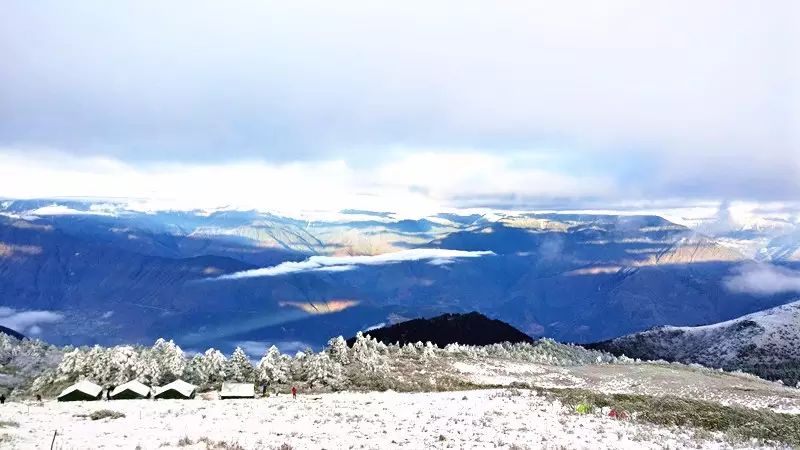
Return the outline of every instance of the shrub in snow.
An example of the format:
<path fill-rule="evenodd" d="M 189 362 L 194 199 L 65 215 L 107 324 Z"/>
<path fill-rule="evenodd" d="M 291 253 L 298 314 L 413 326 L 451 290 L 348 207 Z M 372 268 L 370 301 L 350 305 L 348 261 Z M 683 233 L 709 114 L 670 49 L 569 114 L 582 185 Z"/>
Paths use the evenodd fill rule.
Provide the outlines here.
<path fill-rule="evenodd" d="M 436 356 L 436 351 L 439 350 L 438 347 L 433 344 L 429 341 L 424 345 L 424 346 L 421 353 L 423 358 L 432 358 Z"/>

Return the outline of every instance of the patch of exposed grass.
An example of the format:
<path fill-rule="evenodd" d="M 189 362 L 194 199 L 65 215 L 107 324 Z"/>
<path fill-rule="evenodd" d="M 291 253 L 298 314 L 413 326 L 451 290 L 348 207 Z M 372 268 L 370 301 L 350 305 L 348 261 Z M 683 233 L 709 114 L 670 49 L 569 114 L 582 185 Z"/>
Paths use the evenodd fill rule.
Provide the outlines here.
<path fill-rule="evenodd" d="M 92 420 L 111 419 L 124 418 L 125 414 L 123 413 L 106 409 L 104 409 L 95 411 L 87 416 Z"/>
<path fill-rule="evenodd" d="M 753 409 L 737 406 L 725 406 L 714 402 L 681 398 L 673 396 L 653 396 L 634 394 L 606 394 L 580 389 L 546 389 L 545 393 L 568 405 L 588 404 L 597 407 L 608 407 L 625 410 L 634 414 L 636 419 L 658 425 L 666 426 L 689 427 L 715 432 L 722 432 L 732 437 L 778 442 L 800 447 L 800 415 L 778 413 L 767 409 Z"/>
<path fill-rule="evenodd" d="M 207 450 L 246 450 L 241 445 L 236 442 L 218 441 L 214 441 L 209 438 L 204 436 L 198 439 L 197 443 L 204 443 Z M 189 442 L 183 445 L 192 445 L 191 440 L 186 437 L 180 440 L 179 443 L 185 439 Z"/>

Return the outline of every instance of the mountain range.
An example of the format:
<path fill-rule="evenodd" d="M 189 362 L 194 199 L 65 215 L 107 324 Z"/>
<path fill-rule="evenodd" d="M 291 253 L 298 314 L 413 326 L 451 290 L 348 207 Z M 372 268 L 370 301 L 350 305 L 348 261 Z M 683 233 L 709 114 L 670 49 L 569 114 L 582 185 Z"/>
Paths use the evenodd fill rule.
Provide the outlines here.
<path fill-rule="evenodd" d="M 682 326 L 720 322 L 791 302 L 792 293 L 731 289 L 729 281 L 756 258 L 743 251 L 744 230 L 732 245 L 730 234 L 707 234 L 655 215 L 547 213 L 497 211 L 451 212 L 416 218 L 400 217 L 390 212 L 346 210 L 329 214 L 290 216 L 254 211 L 146 211 L 111 201 L 10 200 L 0 202 L 0 300 L 8 315 L 28 314 L 16 331 L 58 344 L 89 344 L 150 343 L 160 336 L 172 338 L 186 349 L 275 344 L 286 350 L 320 346 L 333 336 L 445 313 L 476 311 L 507 322 L 529 335 L 579 343 L 601 341 L 667 324 Z M 792 254 L 792 231 L 782 231 L 785 252 L 772 251 L 769 262 L 790 271 L 800 264 Z M 762 230 L 755 232 L 751 246 L 767 244 Z M 49 314 L 44 322 L 31 313 Z"/>
<path fill-rule="evenodd" d="M 662 360 L 701 364 L 708 367 L 721 368 L 729 371 L 740 370 L 756 374 L 767 379 L 780 379 L 792 385 L 800 382 L 800 300 L 791 303 L 720 323 L 691 327 L 664 326 L 598 343 L 587 345 L 587 347 L 630 357 L 651 360 Z"/>

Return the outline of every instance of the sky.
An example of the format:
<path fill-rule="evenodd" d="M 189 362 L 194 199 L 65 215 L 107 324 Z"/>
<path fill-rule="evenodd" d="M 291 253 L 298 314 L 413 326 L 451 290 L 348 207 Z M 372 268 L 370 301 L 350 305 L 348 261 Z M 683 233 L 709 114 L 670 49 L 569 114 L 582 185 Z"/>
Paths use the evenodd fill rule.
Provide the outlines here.
<path fill-rule="evenodd" d="M 450 206 L 579 207 L 641 202 L 672 204 L 714 201 L 784 202 L 800 199 L 800 26 L 800 5 L 793 1 L 684 1 L 512 2 L 450 1 L 430 2 L 302 1 L 4 1 L 0 6 L 0 198 L 76 197 L 155 198 L 168 205 L 288 208 L 436 209 Z"/>

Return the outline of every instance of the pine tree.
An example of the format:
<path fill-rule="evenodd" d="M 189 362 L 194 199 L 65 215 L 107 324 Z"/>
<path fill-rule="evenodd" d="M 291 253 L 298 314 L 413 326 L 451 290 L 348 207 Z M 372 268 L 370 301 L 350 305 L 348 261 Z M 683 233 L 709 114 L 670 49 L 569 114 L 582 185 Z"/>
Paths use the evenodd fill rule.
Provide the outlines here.
<path fill-rule="evenodd" d="M 254 369 L 249 359 L 245 353 L 240 347 L 236 347 L 231 357 L 228 361 L 227 368 L 227 374 L 230 380 L 239 382 L 254 381 Z"/>
<path fill-rule="evenodd" d="M 385 363 L 384 359 L 377 350 L 376 340 L 366 337 L 359 331 L 356 335 L 356 340 L 351 350 L 351 362 L 361 370 L 366 373 L 372 373 L 382 371 L 385 367 Z"/>
<path fill-rule="evenodd" d="M 203 355 L 202 367 L 201 371 L 208 385 L 216 386 L 221 384 L 226 378 L 227 359 L 221 352 L 209 347 Z"/>
<path fill-rule="evenodd" d="M 137 378 L 136 368 L 139 366 L 139 352 L 133 346 L 118 346 L 107 349 L 110 372 L 109 377 L 105 382 L 110 384 L 117 385 L 124 383 L 133 379 Z"/>
<path fill-rule="evenodd" d="M 288 382 L 288 363 L 284 357 L 277 348 L 273 344 L 267 351 L 257 365 L 257 378 L 260 383 L 266 385 L 284 383 Z"/>
<path fill-rule="evenodd" d="M 162 385 L 173 381 L 183 376 L 186 366 L 186 359 L 182 350 L 172 340 L 167 341 L 160 337 L 155 343 L 153 347 L 142 352 L 140 362 L 140 366 L 137 371 L 140 375 L 140 380 L 147 384 L 158 385 Z"/>
<path fill-rule="evenodd" d="M 304 359 L 305 367 L 305 379 L 313 385 L 319 385 L 337 387 L 342 383 L 342 365 L 331 359 L 325 351 L 318 354 L 307 355 Z"/>
<path fill-rule="evenodd" d="M 349 349 L 345 340 L 342 336 L 338 336 L 329 340 L 327 345 L 326 352 L 330 358 L 332 360 L 342 365 L 350 364 Z"/>
<path fill-rule="evenodd" d="M 204 358 L 202 354 L 195 354 L 188 362 L 184 376 L 187 381 L 198 386 L 207 387 L 208 385 L 208 378 L 204 371 Z"/>

